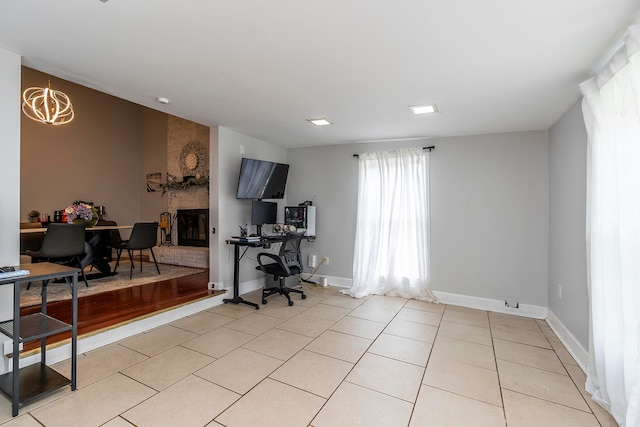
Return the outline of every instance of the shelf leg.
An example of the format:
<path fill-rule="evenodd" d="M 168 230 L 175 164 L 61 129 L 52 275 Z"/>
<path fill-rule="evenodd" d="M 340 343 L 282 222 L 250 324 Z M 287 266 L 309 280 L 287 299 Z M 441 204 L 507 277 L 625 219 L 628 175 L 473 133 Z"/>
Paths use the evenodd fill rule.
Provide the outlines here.
<path fill-rule="evenodd" d="M 13 347 L 12 364 L 13 362 L 12 371 L 12 416 L 17 416 L 19 407 L 19 355 L 20 333 L 19 335 L 20 327 L 20 283 L 14 283 L 14 308 L 13 331 Z"/>
<path fill-rule="evenodd" d="M 72 344 L 71 349 L 72 353 L 71 357 L 72 361 L 71 370 L 71 390 L 74 391 L 76 390 L 77 346 L 77 335 L 78 313 L 78 274 L 77 272 L 73 275 L 72 282 Z"/>
<path fill-rule="evenodd" d="M 43 315 L 47 316 L 47 298 L 48 280 L 43 280 L 42 284 L 41 293 L 41 299 L 42 297 L 41 306 L 41 311 Z M 42 337 L 40 341 L 41 341 L 41 363 L 46 366 L 46 337 Z"/>

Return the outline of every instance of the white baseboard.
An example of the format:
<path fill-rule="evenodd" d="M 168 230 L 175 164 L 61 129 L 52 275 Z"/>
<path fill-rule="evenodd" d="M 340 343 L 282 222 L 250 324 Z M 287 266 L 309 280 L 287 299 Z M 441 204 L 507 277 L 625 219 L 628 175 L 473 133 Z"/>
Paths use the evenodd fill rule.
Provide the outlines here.
<path fill-rule="evenodd" d="M 252 280 L 243 282 L 239 284 L 239 295 L 242 295 L 263 288 L 265 284 L 265 280 L 266 279 L 262 278 Z M 225 288 L 225 289 L 230 297 L 233 297 L 233 286 L 231 286 Z"/>
<path fill-rule="evenodd" d="M 322 277 L 326 277 L 329 285 L 332 286 L 346 288 L 350 288 L 353 283 L 353 279 L 318 274 L 310 278 L 310 280 L 319 283 Z"/>
<path fill-rule="evenodd" d="M 479 297 L 469 296 L 438 291 L 433 291 L 440 303 L 490 311 L 508 314 L 539 319 L 545 319 L 547 316 L 548 307 L 524 304 L 520 304 L 518 308 L 507 307 L 504 300 L 498 300 Z"/>
<path fill-rule="evenodd" d="M 551 328 L 565 346 L 567 350 L 585 373 L 587 371 L 589 356 L 588 350 L 584 348 L 571 332 L 566 327 L 553 312 L 549 308 L 547 318 L 547 322 Z"/>
<path fill-rule="evenodd" d="M 497 300 L 436 291 L 433 292 L 438 298 L 440 303 L 448 304 L 509 314 L 540 319 L 545 319 L 547 316 L 547 307 L 523 304 L 517 308 L 505 307 L 505 300 Z M 319 282 L 319 277 L 327 277 L 329 285 L 338 287 L 349 288 L 353 285 L 353 279 L 340 277 L 319 275 L 312 278 Z"/>

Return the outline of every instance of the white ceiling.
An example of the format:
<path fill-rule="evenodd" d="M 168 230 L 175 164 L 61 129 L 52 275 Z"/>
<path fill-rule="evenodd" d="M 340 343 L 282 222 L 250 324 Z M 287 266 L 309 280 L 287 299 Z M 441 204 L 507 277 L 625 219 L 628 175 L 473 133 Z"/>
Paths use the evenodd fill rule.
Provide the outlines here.
<path fill-rule="evenodd" d="M 7 0 L 0 2 L 0 48 L 21 54 L 25 65 L 152 108 L 210 126 L 220 125 L 286 148 L 378 140 L 548 129 L 579 97 L 578 84 L 593 74 L 617 45 L 629 24 L 639 16 L 638 0 L 394 0 L 224 0 L 63 0 Z M 430 116 L 411 116 L 407 106 L 436 102 L 441 113 Z M 317 128 L 304 120 L 324 116 L 335 124 Z M 164 96 L 172 101 L 166 107 L 155 100 Z"/>

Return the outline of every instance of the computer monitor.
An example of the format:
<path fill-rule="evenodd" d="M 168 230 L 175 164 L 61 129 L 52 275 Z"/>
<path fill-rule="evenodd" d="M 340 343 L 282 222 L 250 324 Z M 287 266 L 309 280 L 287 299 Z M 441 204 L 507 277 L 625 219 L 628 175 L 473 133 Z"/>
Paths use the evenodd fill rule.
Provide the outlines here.
<path fill-rule="evenodd" d="M 252 203 L 251 224 L 257 226 L 256 234 L 259 236 L 261 235 L 261 226 L 264 224 L 275 224 L 277 221 L 277 208 L 278 206 L 276 202 L 268 202 L 257 200 L 253 200 Z"/>

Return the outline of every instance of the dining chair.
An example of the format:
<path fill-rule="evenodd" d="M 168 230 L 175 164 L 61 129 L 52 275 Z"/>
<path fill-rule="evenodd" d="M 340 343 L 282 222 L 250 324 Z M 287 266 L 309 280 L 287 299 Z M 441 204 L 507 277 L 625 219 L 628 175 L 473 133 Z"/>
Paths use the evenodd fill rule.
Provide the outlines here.
<path fill-rule="evenodd" d="M 301 294 L 301 299 L 306 299 L 306 296 L 302 290 L 295 289 L 285 286 L 285 278 L 302 273 L 303 266 L 301 258 L 300 246 L 304 233 L 290 233 L 286 235 L 284 240 L 281 245 L 280 250 L 278 255 L 266 252 L 259 253 L 257 257 L 258 265 L 256 269 L 261 270 L 268 275 L 273 275 L 274 280 L 279 282 L 277 286 L 263 288 L 262 295 L 262 304 L 267 304 L 266 298 L 271 295 L 276 294 L 284 295 L 287 299 L 289 306 L 295 305 L 288 294 L 293 293 L 297 293 Z M 268 263 L 269 259 L 273 262 Z"/>
<path fill-rule="evenodd" d="M 85 251 L 85 225 L 81 224 L 73 224 L 53 223 L 48 226 L 41 246 L 39 250 L 26 250 L 25 253 L 32 257 L 32 262 L 39 262 L 46 261 L 54 263 L 81 268 L 81 276 L 88 288 L 88 284 L 80 260 Z M 29 282 L 27 289 L 31 286 Z"/>
<path fill-rule="evenodd" d="M 26 251 L 35 251 L 39 250 L 41 246 L 44 239 L 44 233 L 37 232 L 35 233 L 20 233 L 20 255 L 26 255 Z M 42 228 L 42 224 L 38 222 L 39 223 L 20 223 L 20 228 L 23 229 L 38 228 Z"/>
<path fill-rule="evenodd" d="M 129 256 L 130 262 L 130 278 L 131 280 L 134 267 L 133 256 L 135 250 L 140 250 L 140 257 L 142 257 L 142 249 L 148 249 L 154 261 L 158 274 L 161 274 L 159 268 L 155 255 L 152 248 L 157 245 L 157 238 L 158 222 L 139 222 L 134 224 L 134 227 L 128 240 L 124 240 L 118 243 L 114 242 L 112 246 L 117 252 L 117 257 L 116 264 L 113 271 L 115 273 L 119 265 L 120 258 L 123 250 L 126 250 Z M 140 269 L 142 272 L 142 260 L 140 263 Z"/>
<path fill-rule="evenodd" d="M 108 261 L 112 261 L 112 250 L 114 246 L 122 243 L 122 240 L 119 229 L 115 229 L 113 230 L 102 231 L 96 232 L 101 234 L 101 238 L 100 243 L 102 248 L 102 252 L 100 255 Z M 95 226 L 116 226 L 118 225 L 116 221 L 108 220 L 99 220 Z"/>

